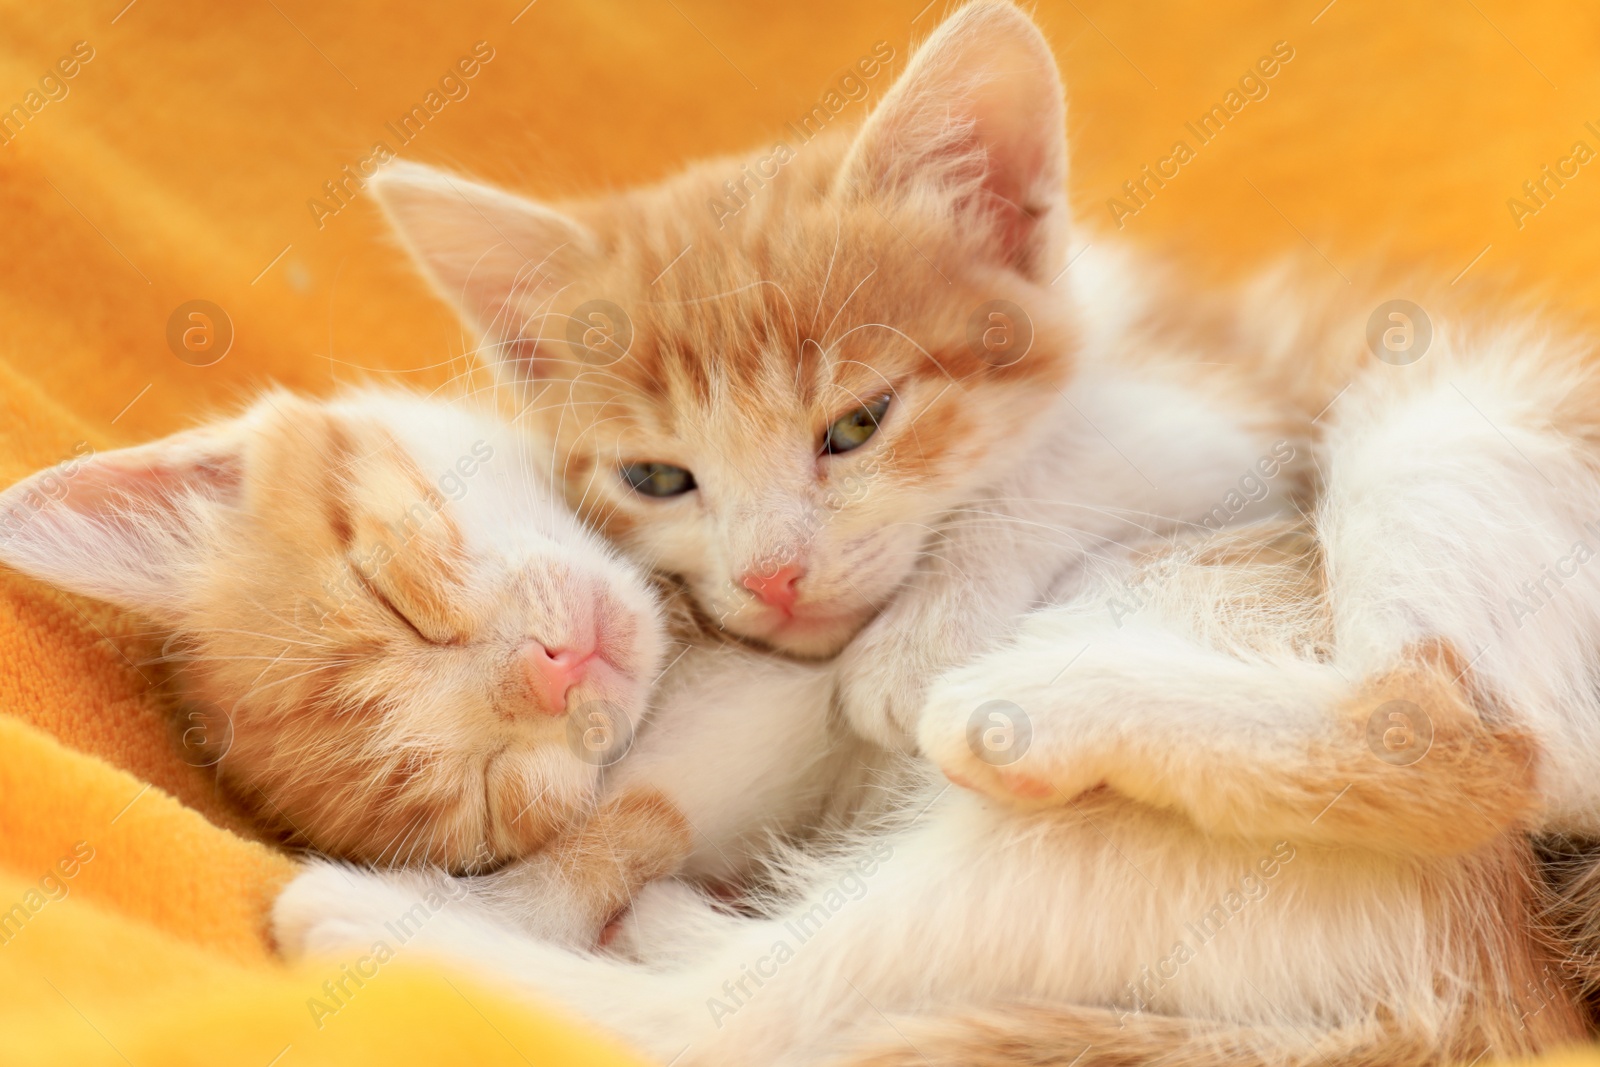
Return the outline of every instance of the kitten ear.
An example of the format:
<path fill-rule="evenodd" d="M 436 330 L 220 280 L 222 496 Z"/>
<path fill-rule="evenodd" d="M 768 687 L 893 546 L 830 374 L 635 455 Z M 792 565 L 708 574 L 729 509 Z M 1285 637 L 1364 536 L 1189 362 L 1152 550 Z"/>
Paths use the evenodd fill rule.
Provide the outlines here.
<path fill-rule="evenodd" d="M 398 162 L 385 167 L 369 186 L 397 233 L 430 282 L 479 336 L 504 350 L 496 362 L 525 355 L 508 350 L 524 334 L 528 319 L 591 257 L 596 243 L 592 232 L 576 221 L 544 205 L 419 164 Z"/>
<path fill-rule="evenodd" d="M 242 497 L 242 434 L 229 424 L 180 433 L 151 444 L 98 454 L 82 444 L 73 458 L 31 476 L 0 493 L 0 561 L 36 578 L 172 623 L 178 621 L 183 591 L 207 550 L 206 503 L 237 505 Z"/>
<path fill-rule="evenodd" d="M 972 230 L 993 249 L 998 262 L 1037 282 L 1050 280 L 1059 269 L 1068 243 L 1067 160 L 1064 93 L 1055 58 L 1037 26 L 1012 3 L 982 0 L 967 6 L 943 23 L 916 52 L 905 72 L 868 119 L 849 152 L 838 179 L 837 192 L 912 203 L 951 217 L 950 222 Z"/>

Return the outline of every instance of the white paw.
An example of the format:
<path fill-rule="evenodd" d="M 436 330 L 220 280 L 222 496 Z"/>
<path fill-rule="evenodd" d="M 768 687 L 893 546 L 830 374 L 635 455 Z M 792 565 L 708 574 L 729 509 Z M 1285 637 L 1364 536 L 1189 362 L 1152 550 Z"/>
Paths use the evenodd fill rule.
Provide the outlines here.
<path fill-rule="evenodd" d="M 359 942 L 363 934 L 361 922 L 364 914 L 357 905 L 360 881 L 366 877 L 366 872 L 342 865 L 323 862 L 311 862 L 283 891 L 273 905 L 271 916 L 274 937 L 281 954 L 291 961 L 308 956 L 336 953 Z"/>
<path fill-rule="evenodd" d="M 1073 687 L 1060 679 L 1062 663 L 1070 660 L 1070 653 L 1023 638 L 941 677 L 932 685 L 918 721 L 917 739 L 923 753 L 955 784 L 1028 808 L 1067 805 L 1082 794 L 1108 782 L 1112 752 L 1103 734 L 1097 738 L 1095 708 L 1074 701 Z"/>
<path fill-rule="evenodd" d="M 836 697 L 843 713 L 857 734 L 885 748 L 905 752 L 914 751 L 916 727 L 929 680 L 954 663 L 936 648 L 932 639 L 919 634 L 912 620 L 903 620 L 885 614 L 856 636 L 835 661 Z"/>
<path fill-rule="evenodd" d="M 381 872 L 323 861 L 311 862 L 282 892 L 272 907 L 272 928 L 280 953 L 288 960 L 320 955 L 339 955 L 353 949 L 368 950 L 375 940 L 395 940 L 394 923 L 403 922 L 402 930 L 413 936 L 427 925 L 438 925 L 435 918 L 447 906 L 465 898 L 458 881 L 438 873 L 418 871 Z"/>

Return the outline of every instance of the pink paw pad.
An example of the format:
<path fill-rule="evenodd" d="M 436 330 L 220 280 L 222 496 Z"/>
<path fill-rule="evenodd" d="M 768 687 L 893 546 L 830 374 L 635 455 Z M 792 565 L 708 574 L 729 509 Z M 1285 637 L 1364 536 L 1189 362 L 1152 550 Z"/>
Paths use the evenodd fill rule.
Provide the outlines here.
<path fill-rule="evenodd" d="M 1002 772 L 1001 777 L 1007 789 L 1015 795 L 1029 799 L 1044 799 L 1053 795 L 1057 790 L 1047 781 L 1023 774 Z"/>

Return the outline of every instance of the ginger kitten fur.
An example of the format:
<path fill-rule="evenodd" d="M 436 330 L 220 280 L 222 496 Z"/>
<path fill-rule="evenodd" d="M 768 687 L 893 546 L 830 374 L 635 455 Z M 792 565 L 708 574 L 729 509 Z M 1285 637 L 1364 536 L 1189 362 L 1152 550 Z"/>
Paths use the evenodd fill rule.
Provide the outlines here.
<path fill-rule="evenodd" d="M 0 493 L 0 507 L 15 528 L 0 546 L 0 560 L 69 589 L 137 611 L 173 634 L 165 647 L 190 716 L 183 741 L 261 820 L 292 843 L 375 863 L 427 862 L 467 871 L 529 853 L 571 825 L 590 805 L 601 767 L 572 752 L 569 709 L 599 708 L 623 730 L 639 717 L 664 646 L 654 593 L 633 568 L 623 565 L 543 490 L 525 437 L 497 418 L 399 393 L 370 391 L 323 403 L 270 393 L 244 413 L 147 445 L 94 455 L 74 472 L 61 496 L 44 492 L 48 471 Z"/>

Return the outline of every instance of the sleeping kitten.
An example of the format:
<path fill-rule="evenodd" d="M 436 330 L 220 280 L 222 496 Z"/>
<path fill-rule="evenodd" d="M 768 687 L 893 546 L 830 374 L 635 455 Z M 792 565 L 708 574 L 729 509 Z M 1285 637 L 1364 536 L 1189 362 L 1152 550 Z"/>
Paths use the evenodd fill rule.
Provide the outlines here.
<path fill-rule="evenodd" d="M 463 871 L 527 854 L 569 827 L 589 807 L 602 767 L 574 756 L 569 738 L 584 709 L 603 709 L 623 731 L 639 718 L 665 646 L 654 595 L 645 581 L 582 528 L 530 472 L 542 468 L 522 435 L 498 419 L 400 393 L 370 391 L 323 404 L 269 393 L 243 414 L 145 445 L 77 460 L 68 479 L 48 470 L 0 493 L 0 560 L 40 578 L 140 613 L 175 635 L 168 645 L 191 716 L 183 739 L 257 817 L 292 841 L 349 858 L 389 863 L 427 862 Z"/>
<path fill-rule="evenodd" d="M 1539 940 L 1534 856 L 1525 829 L 1538 819 L 1544 752 L 1447 641 L 1397 649 L 1374 674 L 1351 673 L 1364 650 L 1344 647 L 1334 560 L 1303 524 L 1278 523 L 1149 546 L 1075 600 L 1030 620 L 1020 641 L 939 684 L 923 736 L 945 770 L 983 793 L 925 782 L 904 804 L 895 827 L 802 866 L 765 919 L 735 919 L 661 882 L 638 898 L 633 948 L 649 968 L 571 953 L 513 934 L 478 906 L 439 913 L 406 948 L 565 1004 L 628 1039 L 657 1061 L 691 1065 L 799 1064 L 924 1065 L 1316 1064 L 1416 1067 L 1531 1054 L 1583 1039 L 1585 1026 L 1555 949 Z M 386 936 L 384 924 L 442 885 L 418 871 L 365 876 L 326 866 L 302 874 L 275 906 L 276 934 L 288 953 L 361 953 Z M 1031 727 L 1031 746 L 974 746 L 976 696 L 1027 690 L 1027 710 L 999 707 L 1001 726 Z M 1137 622 L 1119 628 L 1104 602 L 1132 584 L 1147 591 Z M 1083 657 L 1063 671 L 1062 630 Z M 1418 731 L 1392 744 L 1389 731 Z"/>
<path fill-rule="evenodd" d="M 1071 260 L 1063 92 L 1051 51 L 1029 18 L 1007 3 L 983 2 L 966 7 L 932 35 L 856 136 L 829 132 L 803 145 L 732 219 L 706 208 L 741 176 L 741 159 L 709 160 L 653 188 L 550 207 L 412 163 L 393 164 L 374 180 L 374 193 L 433 286 L 456 305 L 505 380 L 527 385 L 530 410 L 572 507 L 636 559 L 683 580 L 707 618 L 731 634 L 804 658 L 845 654 L 837 677 L 841 707 L 866 738 L 909 749 L 927 681 L 1004 632 L 1054 578 L 1137 519 L 1153 530 L 1200 520 L 1239 475 L 1287 437 L 1282 399 L 1264 397 L 1215 332 L 1174 332 L 1150 306 L 1147 275 L 1126 272 L 1102 250 Z"/>
<path fill-rule="evenodd" d="M 525 435 L 493 414 L 398 392 L 362 391 L 326 403 L 270 393 L 241 415 L 139 447 L 95 454 L 37 474 L 0 494 L 0 561 L 69 589 L 139 611 L 173 633 L 167 645 L 189 714 L 182 740 L 263 823 L 293 842 L 350 859 L 481 871 L 524 856 L 526 861 L 470 882 L 472 892 L 546 939 L 588 948 L 644 883 L 674 873 L 704 884 L 738 884 L 756 872 L 775 835 L 792 841 L 872 807 L 866 790 L 885 761 L 827 715 L 831 681 L 822 667 L 786 662 L 694 633 L 680 612 L 662 611 L 644 578 L 585 532 L 548 488 Z"/>

